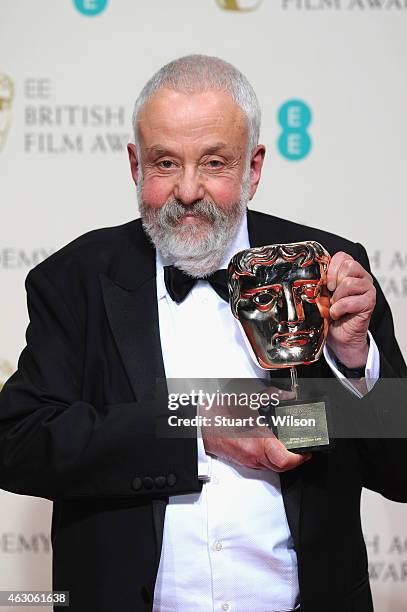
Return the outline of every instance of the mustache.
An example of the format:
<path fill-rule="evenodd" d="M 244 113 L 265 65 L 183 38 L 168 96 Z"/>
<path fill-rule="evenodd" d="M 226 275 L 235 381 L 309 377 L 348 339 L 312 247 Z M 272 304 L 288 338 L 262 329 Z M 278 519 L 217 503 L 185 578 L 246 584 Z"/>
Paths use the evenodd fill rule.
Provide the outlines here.
<path fill-rule="evenodd" d="M 176 225 L 186 214 L 196 216 L 202 218 L 211 224 L 224 220 L 228 215 L 211 201 L 203 199 L 199 200 L 187 205 L 182 204 L 181 202 L 175 199 L 171 199 L 165 203 L 157 213 L 157 217 L 160 222 L 166 225 Z"/>

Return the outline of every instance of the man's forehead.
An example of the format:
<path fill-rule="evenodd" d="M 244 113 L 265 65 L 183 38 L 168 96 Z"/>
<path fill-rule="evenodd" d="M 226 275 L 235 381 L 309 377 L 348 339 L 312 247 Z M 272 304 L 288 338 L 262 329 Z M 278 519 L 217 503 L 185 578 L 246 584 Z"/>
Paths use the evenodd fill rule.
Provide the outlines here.
<path fill-rule="evenodd" d="M 243 112 L 227 93 L 219 91 L 210 91 L 188 94 L 168 89 L 163 87 L 151 97 L 140 110 L 138 121 L 138 129 L 141 137 L 145 138 L 150 146 L 152 138 L 156 142 L 159 134 L 161 143 L 163 133 L 170 139 L 176 134 L 180 134 L 192 142 L 210 132 L 216 134 L 216 140 L 230 142 L 245 136 L 247 129 L 247 123 Z"/>

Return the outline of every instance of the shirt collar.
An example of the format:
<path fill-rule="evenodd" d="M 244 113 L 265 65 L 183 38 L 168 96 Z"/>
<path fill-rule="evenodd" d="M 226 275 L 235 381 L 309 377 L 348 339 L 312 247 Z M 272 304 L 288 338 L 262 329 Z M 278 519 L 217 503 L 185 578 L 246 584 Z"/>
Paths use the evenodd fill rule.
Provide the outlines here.
<path fill-rule="evenodd" d="M 220 267 L 227 269 L 230 259 L 239 251 L 250 248 L 247 221 L 247 212 L 242 218 L 237 231 Z M 169 265 L 169 263 L 157 248 L 156 250 L 156 264 L 157 286 L 157 296 L 159 300 L 166 296 L 167 292 L 164 280 L 164 266 Z"/>

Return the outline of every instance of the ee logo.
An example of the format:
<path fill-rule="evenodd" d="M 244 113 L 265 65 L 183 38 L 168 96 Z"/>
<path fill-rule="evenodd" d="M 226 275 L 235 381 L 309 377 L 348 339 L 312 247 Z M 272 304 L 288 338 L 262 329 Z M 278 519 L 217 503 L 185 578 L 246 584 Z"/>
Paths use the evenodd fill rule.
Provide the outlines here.
<path fill-rule="evenodd" d="M 108 4 L 108 0 L 73 0 L 75 6 L 77 10 L 81 13 L 86 16 L 95 16 L 99 14 L 105 10 Z"/>
<path fill-rule="evenodd" d="M 278 121 L 282 129 L 282 131 L 278 139 L 278 148 L 281 155 L 291 161 L 298 161 L 304 158 L 309 154 L 312 145 L 310 136 L 307 131 L 312 119 L 310 107 L 304 102 L 295 98 L 284 103 L 280 108 L 278 114 Z"/>

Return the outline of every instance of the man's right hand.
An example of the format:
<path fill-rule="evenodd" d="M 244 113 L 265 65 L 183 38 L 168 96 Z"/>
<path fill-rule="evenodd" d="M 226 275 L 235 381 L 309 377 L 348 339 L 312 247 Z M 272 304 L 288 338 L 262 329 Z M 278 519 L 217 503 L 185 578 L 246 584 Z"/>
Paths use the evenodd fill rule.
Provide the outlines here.
<path fill-rule="evenodd" d="M 312 453 L 301 454 L 291 453 L 270 431 L 268 436 L 240 438 L 232 437 L 218 437 L 206 432 L 203 426 L 202 434 L 205 450 L 208 454 L 225 459 L 250 468 L 259 469 L 270 469 L 280 473 L 297 467 L 312 457 Z"/>
<path fill-rule="evenodd" d="M 256 425 L 242 429 L 225 426 L 220 428 L 211 425 L 200 427 L 206 453 L 253 469 L 269 469 L 278 472 L 288 471 L 300 465 L 312 457 L 311 453 L 298 454 L 289 451 L 275 435 L 269 427 Z M 219 415 L 223 417 L 245 418 L 249 416 L 253 417 L 253 412 L 246 406 L 233 406 L 215 404 L 211 409 L 211 416 Z M 274 386 L 260 389 L 262 393 L 266 393 L 272 398 L 278 395 L 279 402 L 296 399 L 293 391 L 283 390 Z M 246 432 L 244 437 L 238 434 L 242 431 Z M 241 390 L 230 387 L 228 391 Z M 246 386 L 246 392 L 250 393 Z"/>

